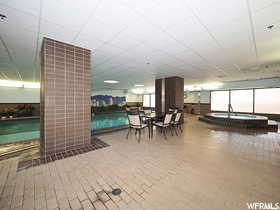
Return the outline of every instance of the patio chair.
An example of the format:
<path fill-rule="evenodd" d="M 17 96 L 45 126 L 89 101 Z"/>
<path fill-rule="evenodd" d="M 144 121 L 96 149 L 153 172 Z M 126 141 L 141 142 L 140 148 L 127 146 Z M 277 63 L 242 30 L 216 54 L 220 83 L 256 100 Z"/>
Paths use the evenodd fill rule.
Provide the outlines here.
<path fill-rule="evenodd" d="M 175 114 L 178 112 L 178 108 L 169 108 L 169 112 Z"/>
<path fill-rule="evenodd" d="M 171 121 L 171 124 L 174 129 L 177 136 L 178 136 L 177 128 L 178 130 L 179 128 L 182 133 L 183 131 L 181 125 L 182 123 L 180 121 L 182 113 L 183 112 L 177 112 L 174 120 Z"/>
<path fill-rule="evenodd" d="M 169 128 L 171 132 L 171 133 L 173 137 L 173 132 L 171 128 L 171 123 L 172 117 L 173 115 L 169 113 L 165 114 L 164 120 L 161 122 L 155 122 L 152 124 L 160 128 L 162 130 L 160 131 L 164 133 L 165 139 L 167 138 L 166 133 L 167 128 Z"/>
<path fill-rule="evenodd" d="M 135 134 L 136 136 L 138 130 L 139 133 L 139 139 L 140 141 L 141 134 L 141 130 L 148 127 L 148 125 L 144 123 L 143 124 L 139 114 L 128 113 L 128 114 L 129 128 L 126 138 L 128 139 L 129 134 L 132 129 L 135 129 Z M 150 133 L 149 134 L 150 136 Z"/>

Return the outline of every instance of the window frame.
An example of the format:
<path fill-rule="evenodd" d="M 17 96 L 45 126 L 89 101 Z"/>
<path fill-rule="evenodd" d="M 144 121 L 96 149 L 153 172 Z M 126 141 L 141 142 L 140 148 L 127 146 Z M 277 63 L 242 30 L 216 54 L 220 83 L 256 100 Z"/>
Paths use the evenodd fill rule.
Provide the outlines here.
<path fill-rule="evenodd" d="M 236 113 L 248 113 L 259 114 L 263 114 L 280 115 L 276 113 L 264 113 L 256 112 L 256 94 L 256 90 L 261 89 L 280 89 L 280 87 L 278 86 L 275 87 L 265 87 L 249 88 L 238 88 L 224 89 L 214 90 L 210 90 L 210 108 L 211 112 L 223 112 L 225 111 L 213 110 L 211 109 L 212 99 L 211 94 L 213 93 L 211 92 L 222 91 L 229 91 L 229 104 L 231 104 L 231 91 L 240 90 L 253 90 L 253 112 L 238 112 L 234 111 L 234 106 L 233 108 L 233 112 Z"/>

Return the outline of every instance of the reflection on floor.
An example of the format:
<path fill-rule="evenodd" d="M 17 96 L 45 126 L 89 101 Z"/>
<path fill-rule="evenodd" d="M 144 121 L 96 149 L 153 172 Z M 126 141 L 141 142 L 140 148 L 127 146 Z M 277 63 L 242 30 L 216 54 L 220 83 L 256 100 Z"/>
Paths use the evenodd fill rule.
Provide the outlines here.
<path fill-rule="evenodd" d="M 16 142 L 8 144 L 0 145 L 0 160 L 6 159 L 12 157 L 18 156 L 22 154 L 27 153 L 29 152 L 31 148 L 34 149 L 38 148 L 40 144 L 38 139 L 35 140 L 31 140 L 19 142 Z M 14 153 L 17 152 L 16 154 Z"/>
<path fill-rule="evenodd" d="M 126 130 L 99 136 L 100 139 L 111 146 L 98 150 L 41 165 L 17 172 L 18 158 L 0 161 L 0 189 L 1 195 L 0 208 L 7 209 L 93 209 L 93 205 L 97 209 L 138 209 L 165 210 L 175 209 L 190 210 L 199 209 L 227 210 L 248 209 L 246 202 L 279 202 L 280 186 L 279 178 L 280 170 L 280 133 L 258 133 L 239 130 L 227 130 L 198 121 L 196 116 L 187 116 L 184 128 L 184 132 L 177 137 L 169 135 L 166 141 L 161 134 L 156 132 L 153 139 L 148 139 L 148 132 L 141 136 L 140 144 L 133 134 L 129 139 L 125 138 Z M 111 194 L 112 188 L 120 188 L 123 192 L 117 196 Z"/>

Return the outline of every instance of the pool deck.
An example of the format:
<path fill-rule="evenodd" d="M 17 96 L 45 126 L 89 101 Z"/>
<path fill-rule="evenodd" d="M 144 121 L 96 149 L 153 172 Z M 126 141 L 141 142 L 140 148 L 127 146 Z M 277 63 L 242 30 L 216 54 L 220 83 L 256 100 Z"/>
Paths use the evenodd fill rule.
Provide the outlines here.
<path fill-rule="evenodd" d="M 18 158 L 0 161 L 0 209 L 7 209 L 11 210 L 18 209 L 30 210 L 37 209 L 94 209 L 121 209 L 180 210 L 202 210 L 206 209 L 221 210 L 233 210 L 248 209 L 246 202 L 279 202 L 280 186 L 279 178 L 280 170 L 280 133 L 258 133 L 208 124 L 198 121 L 196 116 L 187 115 L 185 119 L 184 132 L 177 137 L 169 134 L 166 141 L 161 133 L 155 132 L 154 139 L 149 139 L 147 130 L 142 136 L 139 143 L 133 132 L 128 139 L 124 138 L 128 131 L 124 130 L 99 136 L 100 139 L 110 145 L 109 147 L 60 160 L 17 172 Z M 115 196 L 109 193 L 114 188 L 122 188 L 122 194 Z"/>

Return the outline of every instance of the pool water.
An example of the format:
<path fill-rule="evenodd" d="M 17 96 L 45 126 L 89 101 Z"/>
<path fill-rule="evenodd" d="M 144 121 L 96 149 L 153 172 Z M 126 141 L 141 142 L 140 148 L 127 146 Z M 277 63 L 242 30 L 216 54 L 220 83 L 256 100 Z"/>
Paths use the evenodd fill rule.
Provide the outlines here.
<path fill-rule="evenodd" d="M 32 139 L 36 139 L 40 137 L 40 121 L 41 120 L 38 119 L 34 120 L 26 120 L 6 121 L 0 122 L 0 145 L 9 143 L 22 141 Z M 112 113 L 110 114 L 97 114 L 93 116 L 91 123 L 91 130 L 95 130 L 112 127 L 125 125 L 128 124 L 127 114 L 125 113 Z"/>
<path fill-rule="evenodd" d="M 230 113 L 230 117 L 235 118 L 245 118 L 254 119 L 258 116 L 254 115 L 248 114 Z M 215 116 L 220 117 L 228 117 L 228 113 L 214 113 Z"/>

